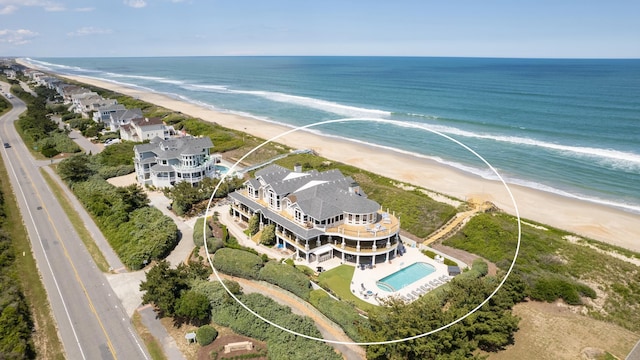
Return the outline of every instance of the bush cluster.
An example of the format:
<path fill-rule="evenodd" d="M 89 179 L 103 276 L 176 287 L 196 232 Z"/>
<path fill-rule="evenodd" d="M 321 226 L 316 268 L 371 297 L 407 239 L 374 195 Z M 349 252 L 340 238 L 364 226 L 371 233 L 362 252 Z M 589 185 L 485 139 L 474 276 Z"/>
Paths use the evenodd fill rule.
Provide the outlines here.
<path fill-rule="evenodd" d="M 99 175 L 100 169 L 124 166 L 131 166 L 126 164 L 118 164 L 108 158 L 108 154 L 101 154 L 99 158 L 82 154 L 67 158 L 59 164 L 57 170 L 62 179 L 68 183 L 76 196 L 84 206 L 94 217 L 102 232 L 122 261 L 128 268 L 136 270 L 142 268 L 146 263 L 164 258 L 178 244 L 178 229 L 174 222 L 157 209 L 148 206 L 148 197 L 137 184 L 122 188 L 115 187 L 107 182 Z"/>
<path fill-rule="evenodd" d="M 218 331 L 210 325 L 204 325 L 197 329 L 196 334 L 196 341 L 202 346 L 208 345 L 216 339 L 218 335 Z"/>
<path fill-rule="evenodd" d="M 271 283 L 291 292 L 292 293 L 306 301 L 308 301 L 311 288 L 310 282 L 308 277 L 297 269 L 289 265 L 272 261 L 266 263 L 259 273 L 259 279 Z"/>
<path fill-rule="evenodd" d="M 231 275 L 249 279 L 259 279 L 260 270 L 263 266 L 263 261 L 261 257 L 255 254 L 241 250 L 229 248 L 223 248 L 218 250 L 213 258 L 213 264 L 216 269 L 220 271 Z"/>
<path fill-rule="evenodd" d="M 2 290 L 0 297 L 0 359 L 31 359 L 35 358 L 35 350 L 32 337 L 34 326 L 29 308 L 21 288 L 20 282 L 14 268 L 15 255 L 9 236 L 0 229 L 0 287 Z M 0 207 L 4 208 L 3 200 L 0 192 Z"/>
<path fill-rule="evenodd" d="M 194 285 L 193 289 L 207 295 L 212 305 L 212 320 L 217 324 L 231 328 L 236 333 L 266 342 L 269 350 L 269 358 L 276 359 L 311 360 L 342 359 L 331 347 L 324 343 L 293 335 L 274 327 L 253 315 L 233 300 L 219 283 L 202 281 Z M 322 336 L 311 319 L 293 314 L 290 308 L 278 304 L 274 301 L 260 294 L 254 293 L 246 295 L 242 294 L 237 283 L 225 282 L 239 299 L 248 307 L 273 322 L 293 331 L 315 337 L 321 338 Z"/>
<path fill-rule="evenodd" d="M 533 299 L 551 302 L 560 299 L 575 305 L 582 304 L 581 296 L 595 297 L 595 291 L 579 281 L 580 275 L 589 270 L 587 258 L 582 254 L 590 249 L 578 249 L 578 245 L 568 243 L 561 239 L 562 233 L 556 230 L 542 230 L 523 226 L 521 237 L 521 248 L 513 273 L 521 275 L 526 283 L 525 293 Z M 517 221 L 512 217 L 505 214 L 480 214 L 469 221 L 457 234 L 444 243 L 482 256 L 487 259 L 496 263 L 501 269 L 506 270 L 511 264 L 517 242 Z M 575 257 L 575 261 L 568 261 L 559 257 L 560 252 Z"/>
<path fill-rule="evenodd" d="M 363 341 L 362 334 L 362 329 L 368 327 L 368 321 L 360 315 L 358 311 L 353 305 L 343 301 L 336 300 L 331 297 L 323 290 L 313 290 L 311 292 L 309 302 L 327 317 L 339 325 L 351 339 L 357 342 Z"/>

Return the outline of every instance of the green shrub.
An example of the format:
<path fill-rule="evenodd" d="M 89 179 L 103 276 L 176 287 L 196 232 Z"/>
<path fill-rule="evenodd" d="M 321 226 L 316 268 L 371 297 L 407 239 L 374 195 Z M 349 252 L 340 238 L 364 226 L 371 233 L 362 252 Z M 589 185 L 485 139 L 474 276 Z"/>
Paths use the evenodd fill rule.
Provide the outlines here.
<path fill-rule="evenodd" d="M 248 224 L 248 228 L 250 235 L 255 235 L 259 230 L 259 216 L 258 214 L 254 214 L 250 219 Z"/>
<path fill-rule="evenodd" d="M 61 118 L 61 120 L 65 122 L 69 120 L 77 118 L 80 119 L 81 117 L 81 115 L 74 113 L 70 113 L 63 115 Z"/>
<path fill-rule="evenodd" d="M 274 224 L 270 224 L 263 228 L 262 233 L 260 239 L 260 243 L 265 244 L 263 245 L 270 246 L 275 245 L 276 238 L 275 231 L 275 226 Z"/>
<path fill-rule="evenodd" d="M 563 299 L 567 304 L 574 305 L 578 305 L 582 304 L 581 295 L 595 298 L 595 291 L 586 285 L 578 283 L 568 279 L 557 277 L 543 277 L 538 279 L 530 290 L 530 297 L 534 300 L 552 302 L 559 298 Z"/>
<path fill-rule="evenodd" d="M 208 345 L 215 340 L 218 335 L 218 331 L 210 325 L 204 325 L 197 329 L 196 334 L 196 341 L 202 346 Z"/>
<path fill-rule="evenodd" d="M 355 341 L 359 342 L 364 340 L 361 335 L 363 327 L 368 327 L 368 322 L 360 315 L 355 307 L 347 302 L 343 301 L 339 301 L 332 298 L 323 290 L 313 290 L 310 294 L 309 302 L 327 317 L 342 327 L 342 328 L 349 337 Z"/>
<path fill-rule="evenodd" d="M 263 261 L 258 255 L 242 250 L 227 248 L 223 248 L 218 250 L 213 258 L 213 264 L 216 269 L 224 273 L 249 279 L 258 279 L 260 270 L 263 265 Z"/>
<path fill-rule="evenodd" d="M 271 283 L 291 292 L 304 300 L 309 300 L 310 282 L 308 277 L 294 267 L 288 265 L 275 262 L 267 262 L 260 271 L 259 275 L 259 279 Z"/>
<path fill-rule="evenodd" d="M 46 147 L 48 148 L 43 148 L 41 151 L 42 155 L 48 158 L 51 158 L 59 154 L 61 152 L 56 149 L 57 148 L 50 147 Z"/>
<path fill-rule="evenodd" d="M 98 170 L 98 175 L 105 180 L 111 178 L 126 175 L 131 173 L 135 171 L 134 165 L 116 165 L 118 166 L 100 167 Z"/>
<path fill-rule="evenodd" d="M 204 244 L 205 234 L 202 234 L 205 230 L 207 239 L 213 236 L 212 231 L 208 223 L 205 226 L 205 219 L 206 218 L 202 217 L 197 219 L 194 225 L 193 234 L 193 241 L 196 246 L 203 246 Z"/>
<path fill-rule="evenodd" d="M 426 256 L 427 256 L 433 259 L 435 258 L 436 253 L 432 251 L 428 250 L 422 250 L 421 252 Z"/>
<path fill-rule="evenodd" d="M 444 265 L 451 266 L 458 266 L 457 262 L 454 261 L 447 258 L 444 258 Z"/>
<path fill-rule="evenodd" d="M 207 250 L 209 254 L 214 254 L 220 249 L 224 247 L 224 242 L 220 239 L 211 237 L 207 239 Z"/>

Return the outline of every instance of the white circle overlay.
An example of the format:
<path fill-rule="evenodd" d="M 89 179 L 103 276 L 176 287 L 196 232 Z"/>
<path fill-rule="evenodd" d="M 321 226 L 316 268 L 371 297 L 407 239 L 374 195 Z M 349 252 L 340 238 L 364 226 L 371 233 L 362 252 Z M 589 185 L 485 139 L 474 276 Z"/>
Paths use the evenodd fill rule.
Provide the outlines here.
<path fill-rule="evenodd" d="M 258 318 L 267 323 L 279 329 L 304 338 L 334 344 L 369 346 L 370 345 L 381 345 L 404 342 L 427 336 L 448 328 L 464 320 L 486 304 L 499 290 L 503 286 L 514 267 L 520 249 L 521 239 L 521 221 L 519 211 L 514 197 L 509 187 L 503 178 L 491 164 L 475 151 L 461 142 L 443 133 L 418 124 L 389 119 L 369 118 L 342 118 L 323 121 L 293 128 L 269 139 L 254 148 L 235 162 L 231 168 L 224 174 L 214 189 L 206 208 L 205 219 L 210 216 L 210 209 L 214 196 L 229 174 L 233 173 L 238 164 L 257 150 L 275 140 L 295 132 L 322 125 L 349 122 L 372 122 L 388 124 L 424 130 L 440 136 L 455 143 L 473 154 L 492 170 L 506 189 L 514 206 L 518 229 L 518 236 L 516 250 L 511 264 L 504 277 L 493 292 L 482 302 L 466 314 L 448 324 L 424 333 L 405 338 L 374 342 L 352 342 L 324 339 L 296 332 L 275 323 L 265 318 L 244 304 L 227 288 L 212 262 L 212 258 L 208 252 L 205 229 L 207 221 L 203 221 L 204 246 L 207 253 L 207 259 L 217 279 L 230 296 L 245 309 Z"/>

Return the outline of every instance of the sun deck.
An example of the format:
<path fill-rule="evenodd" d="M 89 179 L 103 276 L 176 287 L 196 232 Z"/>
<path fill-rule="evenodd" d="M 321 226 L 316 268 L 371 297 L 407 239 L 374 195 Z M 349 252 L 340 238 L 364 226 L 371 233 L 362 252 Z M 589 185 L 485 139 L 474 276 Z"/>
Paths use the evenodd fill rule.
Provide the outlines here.
<path fill-rule="evenodd" d="M 278 211 L 270 209 L 274 213 L 304 229 L 317 229 L 322 231 L 329 235 L 334 235 L 343 236 L 351 238 L 368 239 L 372 240 L 385 238 L 394 235 L 400 231 L 400 221 L 394 214 L 387 212 L 381 210 L 377 212 L 377 220 L 375 223 L 358 225 L 342 223 L 333 224 L 332 226 L 320 226 L 309 223 L 303 224 L 296 222 L 293 216 L 287 212 L 283 210 Z M 246 189 L 239 189 L 237 193 L 258 204 L 268 209 L 269 205 L 263 200 L 250 197 Z"/>

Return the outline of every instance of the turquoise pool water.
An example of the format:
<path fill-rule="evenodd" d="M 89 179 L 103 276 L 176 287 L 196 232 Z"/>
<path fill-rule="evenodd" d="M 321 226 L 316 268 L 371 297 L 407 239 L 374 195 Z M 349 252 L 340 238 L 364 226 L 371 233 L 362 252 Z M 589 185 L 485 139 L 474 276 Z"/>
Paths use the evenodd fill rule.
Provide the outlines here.
<path fill-rule="evenodd" d="M 221 174 L 225 174 L 229 171 L 229 167 L 227 167 L 223 165 L 218 164 L 216 165 L 215 166 L 215 170 L 219 172 Z"/>
<path fill-rule="evenodd" d="M 376 284 L 380 290 L 391 292 L 399 290 L 435 272 L 436 268 L 429 264 L 421 262 L 416 262 L 409 266 L 393 273 L 377 281 Z"/>

